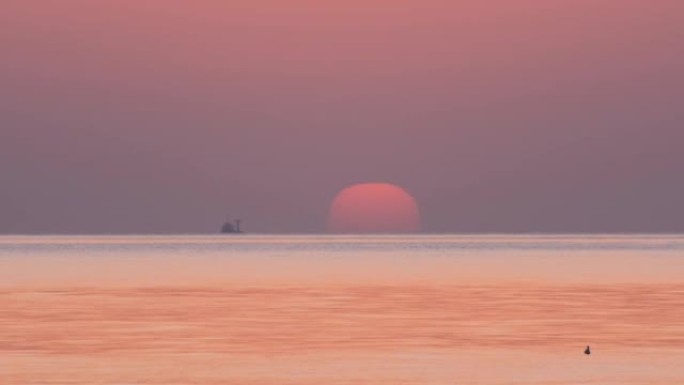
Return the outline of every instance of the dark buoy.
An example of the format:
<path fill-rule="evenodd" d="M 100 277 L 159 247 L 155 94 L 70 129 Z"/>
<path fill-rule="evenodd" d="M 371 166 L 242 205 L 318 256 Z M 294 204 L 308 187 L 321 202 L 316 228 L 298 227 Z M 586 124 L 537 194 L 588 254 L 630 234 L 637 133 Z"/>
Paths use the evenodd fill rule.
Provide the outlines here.
<path fill-rule="evenodd" d="M 590 346 L 587 346 L 584 352 L 584 354 L 589 355 L 591 354 L 591 351 Z"/>

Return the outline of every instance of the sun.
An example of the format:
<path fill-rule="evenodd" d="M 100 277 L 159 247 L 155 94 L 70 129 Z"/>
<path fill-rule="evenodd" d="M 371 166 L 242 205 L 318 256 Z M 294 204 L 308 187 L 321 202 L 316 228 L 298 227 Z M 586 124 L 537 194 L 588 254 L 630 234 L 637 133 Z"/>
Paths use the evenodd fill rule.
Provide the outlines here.
<path fill-rule="evenodd" d="M 404 189 L 395 185 L 384 183 L 367 183 L 350 186 L 338 193 L 331 205 L 328 218 L 328 231 L 334 233 L 414 233 L 419 231 L 421 223 L 419 210 L 415 199 Z"/>

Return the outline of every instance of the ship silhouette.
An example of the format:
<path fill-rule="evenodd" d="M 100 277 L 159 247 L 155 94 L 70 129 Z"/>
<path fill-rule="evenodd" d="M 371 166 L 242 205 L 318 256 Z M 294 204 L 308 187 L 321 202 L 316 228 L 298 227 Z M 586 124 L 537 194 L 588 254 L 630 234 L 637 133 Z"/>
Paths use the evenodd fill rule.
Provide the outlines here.
<path fill-rule="evenodd" d="M 221 233 L 226 234 L 239 234 L 244 232 L 241 229 L 241 224 L 242 220 L 238 219 L 234 221 L 227 220 L 222 226 L 221 229 Z"/>

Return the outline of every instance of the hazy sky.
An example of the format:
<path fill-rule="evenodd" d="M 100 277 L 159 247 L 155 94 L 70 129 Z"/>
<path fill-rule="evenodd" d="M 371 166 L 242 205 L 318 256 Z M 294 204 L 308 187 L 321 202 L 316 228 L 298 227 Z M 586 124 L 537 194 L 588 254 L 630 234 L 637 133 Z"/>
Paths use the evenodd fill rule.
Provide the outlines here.
<path fill-rule="evenodd" d="M 420 204 L 425 231 L 556 232 L 684 231 L 684 0 L 327 0 L 97 0 L 3 0 L 0 16 L 0 233 L 115 233 L 216 232 L 226 214 L 242 217 L 248 232 L 324 232 L 328 206 L 339 190 L 353 183 L 380 181 L 398 184 L 412 193 Z"/>

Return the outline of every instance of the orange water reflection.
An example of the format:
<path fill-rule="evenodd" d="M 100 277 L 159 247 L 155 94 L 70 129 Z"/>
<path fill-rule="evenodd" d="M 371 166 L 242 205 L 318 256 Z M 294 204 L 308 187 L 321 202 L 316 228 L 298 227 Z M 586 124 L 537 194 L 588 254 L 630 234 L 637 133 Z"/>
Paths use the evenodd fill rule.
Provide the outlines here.
<path fill-rule="evenodd" d="M 0 382 L 4 384 L 485 384 L 648 384 L 672 385 L 684 383 L 684 284 L 645 273 L 641 280 L 619 269 L 603 282 L 531 280 L 514 281 L 483 272 L 483 280 L 448 280 L 443 267 L 476 262 L 465 260 L 444 262 L 442 255 L 423 254 L 414 279 L 385 259 L 388 255 L 363 252 L 369 262 L 362 264 L 353 256 L 360 250 L 350 250 L 346 263 L 329 254 L 315 263 L 318 275 L 309 279 L 284 270 L 280 278 L 269 262 L 278 266 L 283 261 L 255 256 L 252 262 L 238 259 L 247 272 L 241 279 L 204 280 L 201 271 L 211 271 L 216 257 L 195 260 L 195 269 L 183 274 L 174 270 L 189 263 L 185 254 L 164 261 L 157 252 L 145 251 L 154 257 L 113 261 L 111 253 L 87 262 L 82 281 L 57 279 L 65 270 L 42 271 L 40 266 L 28 271 L 25 262 L 48 258 L 47 254 L 20 259 L 6 251 L 2 274 L 5 282 L 0 288 Z M 487 262 L 491 267 L 516 278 L 515 267 L 535 265 L 511 250 L 495 250 L 509 255 L 509 265 L 495 259 Z M 134 268 L 161 272 L 156 279 L 121 281 L 116 275 Z M 654 269 L 677 270 L 681 266 L 676 258 L 659 258 Z M 604 252 L 592 251 L 595 264 L 605 263 L 621 253 L 614 250 Z M 658 251 L 630 250 L 628 259 L 638 264 Z M 348 266 L 348 270 L 321 270 L 327 264 Z M 585 344 L 591 344 L 595 353 L 589 358 L 582 354 Z M 60 262 L 87 257 L 59 254 Z M 443 266 L 430 283 L 431 265 Z M 339 271 L 355 271 L 352 267 L 368 271 L 344 275 Z M 257 280 L 258 269 L 272 272 Z M 310 273 L 311 266 L 289 265 Z M 106 269 L 117 264 L 127 265 L 125 269 Z"/>

